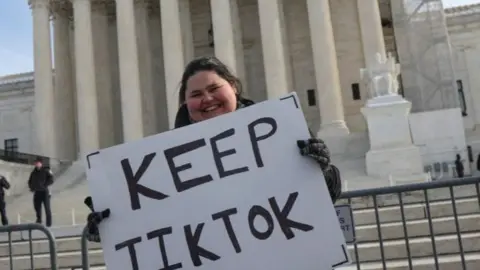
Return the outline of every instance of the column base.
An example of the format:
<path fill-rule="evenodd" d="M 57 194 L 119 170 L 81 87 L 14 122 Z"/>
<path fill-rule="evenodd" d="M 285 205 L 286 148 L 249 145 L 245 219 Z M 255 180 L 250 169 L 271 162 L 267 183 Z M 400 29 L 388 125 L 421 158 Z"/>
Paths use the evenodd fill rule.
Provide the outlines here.
<path fill-rule="evenodd" d="M 346 125 L 345 121 L 337 121 L 327 124 L 322 124 L 319 131 L 317 133 L 317 138 L 324 140 L 329 150 L 332 155 L 341 154 L 345 153 L 348 142 L 348 136 L 350 133 L 348 128 Z"/>
<path fill-rule="evenodd" d="M 321 124 L 320 128 L 317 134 L 320 137 L 331 137 L 346 136 L 350 134 L 349 130 L 345 122 L 346 121 L 339 120 L 341 121 L 336 121 L 326 124 Z"/>

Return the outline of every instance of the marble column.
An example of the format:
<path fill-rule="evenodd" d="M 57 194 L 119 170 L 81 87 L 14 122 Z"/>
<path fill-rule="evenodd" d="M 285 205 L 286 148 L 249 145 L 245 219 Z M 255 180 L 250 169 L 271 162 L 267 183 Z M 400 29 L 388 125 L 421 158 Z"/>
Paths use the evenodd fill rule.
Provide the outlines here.
<path fill-rule="evenodd" d="M 178 0 L 178 6 L 180 21 L 181 30 L 183 41 L 183 50 L 185 57 L 185 62 L 186 64 L 192 60 L 195 57 L 193 41 L 193 32 L 191 16 L 190 5 L 190 0 Z"/>
<path fill-rule="evenodd" d="M 149 20 L 150 16 L 149 11 L 149 0 L 135 0 L 136 35 L 138 51 L 139 70 L 141 94 L 142 94 L 142 103 L 144 127 L 145 136 L 152 135 L 158 133 L 157 118 L 158 117 L 156 109 L 158 105 L 159 100 L 156 99 L 154 91 L 157 91 L 162 88 L 158 88 L 154 89 L 152 82 L 153 69 L 152 58 L 152 54 L 149 31 Z"/>
<path fill-rule="evenodd" d="M 237 0 L 210 0 L 212 17 L 213 31 L 215 55 L 231 69 L 233 73 L 239 77 L 243 84 L 246 84 L 243 47 L 242 34 L 238 9 L 238 4 Z M 249 88 L 244 85 L 244 89 Z"/>
<path fill-rule="evenodd" d="M 318 104 L 321 116 L 321 122 L 319 134 L 322 137 L 328 137 L 340 135 L 347 135 L 349 131 L 345 123 L 344 112 L 337 61 L 329 4 L 329 0 L 307 0 L 307 5 L 314 64 L 317 89 L 317 96 Z"/>
<path fill-rule="evenodd" d="M 382 57 L 385 57 L 386 53 L 383 30 L 382 28 L 380 12 L 378 0 L 357 0 L 359 19 L 364 53 L 366 68 L 370 68 L 376 61 L 376 54 L 380 53 Z"/>
<path fill-rule="evenodd" d="M 35 87 L 34 91 L 36 126 L 35 126 L 37 141 L 36 140 L 37 153 L 43 156 L 57 158 L 56 147 L 56 136 L 54 120 L 55 120 L 55 102 L 53 84 L 52 59 L 50 35 L 50 29 L 49 0 L 32 0 L 31 3 L 33 22 L 34 58 L 34 83 Z"/>
<path fill-rule="evenodd" d="M 158 3 L 153 3 L 149 13 L 149 39 L 152 52 L 152 73 L 154 74 L 152 77 L 152 89 L 154 89 L 156 104 L 155 108 L 157 117 L 157 124 L 158 132 L 164 132 L 170 130 L 169 124 L 168 109 L 164 102 L 167 101 L 165 87 L 165 72 L 163 52 L 162 38 L 161 19 L 159 5 Z M 160 92 L 159 89 L 163 89 Z"/>
<path fill-rule="evenodd" d="M 114 113 L 114 96 L 112 84 L 112 77 L 110 56 L 109 29 L 108 7 L 106 2 L 92 2 L 92 22 L 95 27 L 93 29 L 94 59 L 96 75 L 95 79 L 97 95 L 99 130 L 99 140 L 100 148 L 110 147 L 116 144 L 115 136 Z"/>
<path fill-rule="evenodd" d="M 143 138 L 144 136 L 144 128 L 142 102 L 142 98 L 139 69 L 139 61 L 137 42 L 136 38 L 137 34 L 136 28 L 134 2 L 131 0 L 116 0 L 117 24 L 117 31 L 119 58 L 119 62 L 122 112 L 124 141 L 126 142 Z"/>
<path fill-rule="evenodd" d="M 92 21 L 91 4 L 90 0 L 73 0 L 74 17 L 75 55 L 75 63 L 77 103 L 78 134 L 79 138 L 80 158 L 81 158 L 93 151 L 98 150 L 100 146 L 99 137 L 99 121 L 98 108 L 97 91 L 95 78 L 96 70 L 94 56 Z"/>
<path fill-rule="evenodd" d="M 291 70 L 288 52 L 288 43 L 286 38 L 283 5 L 282 0 L 257 0 L 258 7 L 262 47 L 265 74 L 265 78 L 268 98 L 276 98 L 287 94 L 293 90 Z"/>
<path fill-rule="evenodd" d="M 54 35 L 55 91 L 54 100 L 55 98 L 55 131 L 57 134 L 56 144 L 59 146 L 57 150 L 58 158 L 65 160 L 74 160 L 77 158 L 76 123 L 75 119 L 76 115 L 75 110 L 75 94 L 73 86 L 73 64 L 71 54 L 70 29 L 70 20 L 69 15 L 65 7 L 59 6 L 54 10 Z"/>
<path fill-rule="evenodd" d="M 178 86 L 182 76 L 185 66 L 193 57 L 193 41 L 191 29 L 189 4 L 189 0 L 168 1 L 160 0 L 161 25 L 162 31 L 162 40 L 164 61 L 166 98 L 165 103 L 168 109 L 169 128 L 173 128 L 176 114 L 178 109 Z"/>
<path fill-rule="evenodd" d="M 71 61 L 72 84 L 73 98 L 73 103 L 74 117 L 73 121 L 75 124 L 76 133 L 75 131 L 76 142 L 74 159 L 78 159 L 80 151 L 79 133 L 78 117 L 77 100 L 76 77 L 76 71 L 75 48 L 75 38 L 74 21 L 73 16 L 70 20 L 69 29 L 69 36 L 70 34 L 69 41 L 70 45 L 69 48 L 70 52 L 69 54 Z"/>

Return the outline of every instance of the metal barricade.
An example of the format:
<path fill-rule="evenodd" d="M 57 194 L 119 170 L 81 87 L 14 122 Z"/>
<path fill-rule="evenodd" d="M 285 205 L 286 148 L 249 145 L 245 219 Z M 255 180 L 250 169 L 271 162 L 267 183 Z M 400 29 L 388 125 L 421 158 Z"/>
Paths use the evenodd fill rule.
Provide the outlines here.
<path fill-rule="evenodd" d="M 88 228 L 86 225 L 82 232 L 81 243 L 82 269 L 83 270 L 89 270 L 90 265 L 89 265 L 88 246 L 88 237 L 87 239 Z"/>
<path fill-rule="evenodd" d="M 346 235 L 353 235 L 348 247 L 349 251 L 354 262 L 353 265 L 338 268 L 347 270 L 360 269 L 469 269 L 480 269 L 480 219 L 480 177 L 446 180 L 344 192 L 337 202 L 337 215 L 341 212 L 352 216 L 351 224 L 340 224 Z M 87 228 L 85 228 L 82 235 L 81 245 L 82 249 L 82 270 L 89 270 L 89 253 L 87 235 Z"/>
<path fill-rule="evenodd" d="M 88 237 L 87 239 L 88 233 L 88 228 L 89 227 L 85 226 L 82 233 L 81 242 L 81 252 L 82 270 L 89 270 L 91 266 L 97 269 L 106 269 L 103 258 L 103 252 L 100 243 L 93 242 L 89 242 Z M 92 260 L 90 260 L 89 255 L 94 255 Z"/>
<path fill-rule="evenodd" d="M 354 191 L 343 193 L 337 204 L 343 204 L 350 205 L 353 213 L 354 224 L 350 227 L 353 231 L 354 240 L 349 246 L 350 254 L 354 263 L 344 269 L 461 269 L 465 270 L 480 269 L 480 198 L 480 177 L 475 177 L 469 178 L 446 180 Z"/>
<path fill-rule="evenodd" d="M 8 236 L 8 251 L 6 252 L 8 255 L 8 261 L 0 261 L 0 269 L 46 269 L 57 270 L 57 256 L 55 239 L 49 229 L 40 224 L 15 224 L 17 225 L 0 226 L 0 236 L 4 235 L 5 232 Z M 42 258 L 46 258 L 42 253 L 41 266 L 35 265 L 32 231 L 40 231 L 46 236 L 49 248 L 49 262 Z M 24 245 L 19 241 L 25 241 L 25 238 L 20 236 L 18 239 L 13 239 L 12 234 L 17 232 L 20 233 L 28 232 L 28 251 L 15 252 L 16 248 L 12 246 L 19 244 Z M 5 253 L 5 247 L 1 245 L 0 249 Z"/>

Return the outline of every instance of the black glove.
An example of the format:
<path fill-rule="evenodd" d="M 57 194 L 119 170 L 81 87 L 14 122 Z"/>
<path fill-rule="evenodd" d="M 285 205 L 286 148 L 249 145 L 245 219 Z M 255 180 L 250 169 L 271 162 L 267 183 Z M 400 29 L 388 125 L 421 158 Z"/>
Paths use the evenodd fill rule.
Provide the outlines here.
<path fill-rule="evenodd" d="M 300 150 L 300 154 L 303 156 L 307 156 L 315 160 L 320 166 L 323 172 L 328 189 L 333 203 L 340 197 L 341 193 L 341 182 L 340 173 L 338 169 L 330 163 L 330 153 L 328 149 L 323 140 L 316 138 L 312 138 L 307 140 L 300 140 L 296 142 Z"/>
<path fill-rule="evenodd" d="M 109 217 L 110 213 L 110 209 L 106 209 L 100 212 L 95 212 L 93 205 L 93 202 L 90 196 L 89 196 L 85 198 L 84 202 L 87 206 L 92 212 L 87 217 L 87 239 L 92 242 L 99 242 L 101 241 L 98 228 L 98 224 L 100 224 L 102 220 Z"/>
<path fill-rule="evenodd" d="M 303 156 L 308 156 L 316 161 L 324 172 L 330 170 L 330 153 L 328 149 L 323 140 L 316 138 L 312 138 L 307 140 L 298 140 L 297 145 L 300 150 L 300 154 Z"/>

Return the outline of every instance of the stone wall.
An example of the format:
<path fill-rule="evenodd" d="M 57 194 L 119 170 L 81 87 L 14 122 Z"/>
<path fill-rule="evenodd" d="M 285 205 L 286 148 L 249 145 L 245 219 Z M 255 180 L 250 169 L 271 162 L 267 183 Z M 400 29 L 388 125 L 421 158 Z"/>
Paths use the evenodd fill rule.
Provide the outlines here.
<path fill-rule="evenodd" d="M 455 20 L 448 20 L 448 24 L 452 49 L 452 54 L 454 62 L 454 66 L 457 80 L 460 80 L 462 84 L 465 98 L 467 115 L 463 117 L 465 128 L 469 130 L 475 129 L 480 123 L 480 108 L 478 107 L 480 103 L 480 79 L 478 75 L 480 71 L 480 19 L 475 22 L 467 21 L 463 21 L 458 18 Z"/>
<path fill-rule="evenodd" d="M 4 141 L 10 139 L 18 139 L 18 152 L 30 153 L 34 151 L 36 142 L 34 136 L 35 127 L 34 116 L 33 84 L 26 82 L 14 82 L 7 84 L 2 84 L 0 92 L 0 149 L 4 149 Z"/>

